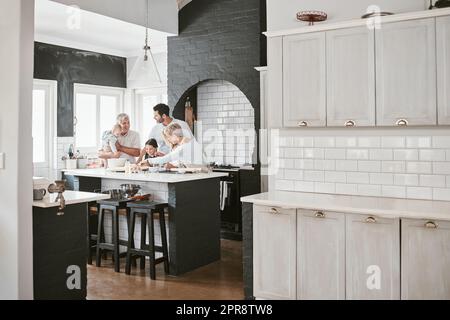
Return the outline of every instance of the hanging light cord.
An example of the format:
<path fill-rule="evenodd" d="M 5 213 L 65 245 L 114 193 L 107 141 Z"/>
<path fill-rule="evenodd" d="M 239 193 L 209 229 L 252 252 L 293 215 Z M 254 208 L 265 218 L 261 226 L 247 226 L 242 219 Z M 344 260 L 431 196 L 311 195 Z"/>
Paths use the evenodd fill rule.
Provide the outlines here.
<path fill-rule="evenodd" d="M 144 61 L 148 61 L 148 51 L 151 49 L 149 45 L 148 44 L 148 36 L 149 18 L 149 0 L 146 1 L 147 6 L 146 17 L 146 34 L 144 50 L 145 52 L 144 57 Z"/>

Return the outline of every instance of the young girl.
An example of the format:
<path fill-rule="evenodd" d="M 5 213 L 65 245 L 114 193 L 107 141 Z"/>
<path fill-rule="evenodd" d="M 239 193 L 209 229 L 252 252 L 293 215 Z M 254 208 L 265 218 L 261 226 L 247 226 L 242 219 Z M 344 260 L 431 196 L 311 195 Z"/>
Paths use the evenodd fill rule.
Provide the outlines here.
<path fill-rule="evenodd" d="M 148 167 L 148 161 L 146 161 L 150 158 L 154 158 L 164 156 L 164 154 L 158 151 L 158 144 L 156 140 L 155 139 L 151 139 L 146 142 L 144 149 L 142 151 L 137 163 L 141 165 L 147 165 Z"/>

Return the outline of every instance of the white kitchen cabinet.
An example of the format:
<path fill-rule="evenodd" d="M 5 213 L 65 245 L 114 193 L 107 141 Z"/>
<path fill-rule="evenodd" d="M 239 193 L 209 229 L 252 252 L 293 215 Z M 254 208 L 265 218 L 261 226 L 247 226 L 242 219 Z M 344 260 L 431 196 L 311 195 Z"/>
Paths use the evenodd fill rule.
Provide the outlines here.
<path fill-rule="evenodd" d="M 254 297 L 261 299 L 272 299 L 295 300 L 297 295 L 296 290 L 296 222 L 297 218 L 295 210 L 257 206 L 255 204 L 253 214 L 253 235 L 254 279 Z"/>
<path fill-rule="evenodd" d="M 375 30 L 376 48 L 376 89 L 377 111 L 377 125 L 383 126 L 428 125 L 437 125 L 436 62 L 435 18 L 422 19 L 382 24 L 380 29 Z"/>
<path fill-rule="evenodd" d="M 267 125 L 268 129 L 277 129 L 283 127 L 283 37 L 275 37 L 267 40 L 267 58 L 268 62 L 267 81 Z"/>
<path fill-rule="evenodd" d="M 450 19 L 449 15 L 444 17 L 437 17 L 436 22 L 437 55 L 438 97 L 438 121 L 440 125 L 450 125 Z"/>
<path fill-rule="evenodd" d="M 370 216 L 347 214 L 346 219 L 346 295 L 348 300 L 370 300 L 374 299 L 391 300 L 400 300 L 400 232 L 399 219 L 386 219 Z"/>
<path fill-rule="evenodd" d="M 297 227 L 297 299 L 302 300 L 345 300 L 345 214 L 326 212 L 315 212 L 302 210 L 298 210 Z"/>
<path fill-rule="evenodd" d="M 450 222 L 438 221 L 412 220 L 404 219 L 402 223 L 402 299 L 407 300 L 446 299 L 450 299 Z"/>
<path fill-rule="evenodd" d="M 327 78 L 327 126 L 345 126 L 349 127 L 360 126 L 375 126 L 375 52 L 374 31 L 365 27 L 358 27 L 327 32 L 327 74 L 322 75 Z"/>
<path fill-rule="evenodd" d="M 287 36 L 283 38 L 283 121 L 284 127 L 314 127 L 326 125 L 326 66 L 325 33 L 315 33 Z M 269 73 L 273 70 L 269 66 Z M 276 108 L 272 104 L 271 108 Z"/>

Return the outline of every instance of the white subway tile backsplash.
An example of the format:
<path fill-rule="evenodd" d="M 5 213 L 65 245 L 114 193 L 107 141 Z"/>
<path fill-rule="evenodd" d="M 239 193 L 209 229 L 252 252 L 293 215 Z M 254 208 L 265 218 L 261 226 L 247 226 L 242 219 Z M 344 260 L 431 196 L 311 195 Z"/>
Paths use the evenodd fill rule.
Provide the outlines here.
<path fill-rule="evenodd" d="M 432 172 L 432 163 L 430 162 L 408 162 L 407 165 L 407 173 L 412 173 L 427 174 L 431 174 Z"/>
<path fill-rule="evenodd" d="M 382 148 L 386 149 L 387 148 L 404 148 L 405 146 L 405 142 L 406 138 L 404 137 L 393 137 L 385 136 L 387 137 L 382 137 Z"/>
<path fill-rule="evenodd" d="M 449 149 L 450 147 L 450 137 L 448 136 L 434 136 L 433 139 L 433 148 L 438 148 Z"/>
<path fill-rule="evenodd" d="M 290 180 L 277 180 L 276 183 L 276 189 L 278 190 L 285 191 L 289 191 L 294 189 L 294 181 Z"/>
<path fill-rule="evenodd" d="M 354 172 L 350 172 L 348 173 L 347 174 L 347 182 L 353 184 L 368 184 L 370 181 L 370 177 L 368 173 Z"/>
<path fill-rule="evenodd" d="M 368 160 L 369 158 L 369 150 L 365 149 L 349 149 L 351 150 L 347 150 L 347 159 L 352 160 Z"/>
<path fill-rule="evenodd" d="M 394 175 L 389 173 L 371 173 L 370 176 L 370 184 L 379 185 L 392 185 L 394 181 Z"/>
<path fill-rule="evenodd" d="M 280 163 L 283 171 L 275 179 L 282 181 L 278 186 L 284 190 L 313 192 L 392 197 L 401 198 L 433 199 L 450 201 L 450 136 L 438 136 L 418 135 L 416 131 L 412 136 L 394 136 L 390 135 L 382 136 L 371 135 L 353 136 L 293 136 L 283 135 L 280 139 Z M 294 181 L 292 184 L 285 181 Z"/>
<path fill-rule="evenodd" d="M 324 172 L 325 171 L 305 171 L 304 174 L 304 179 L 305 181 L 324 182 L 325 177 Z"/>
<path fill-rule="evenodd" d="M 382 161 L 382 172 L 393 173 L 405 173 L 406 171 L 406 162 L 400 161 Z"/>
<path fill-rule="evenodd" d="M 434 150 L 430 149 L 432 150 L 420 150 L 419 153 L 419 160 L 422 161 L 445 161 L 446 159 L 446 152 L 443 150 Z"/>
<path fill-rule="evenodd" d="M 419 180 L 420 186 L 424 187 L 428 187 L 445 188 L 446 186 L 446 177 L 441 175 L 420 175 Z"/>
<path fill-rule="evenodd" d="M 407 194 L 408 198 L 421 199 L 428 200 L 432 200 L 433 198 L 433 190 L 432 188 L 420 187 L 407 187 Z"/>
<path fill-rule="evenodd" d="M 358 170 L 364 172 L 381 172 L 381 161 L 359 161 L 358 164 Z"/>
<path fill-rule="evenodd" d="M 393 160 L 393 150 L 391 149 L 374 149 L 369 151 L 369 156 L 370 160 Z"/>
<path fill-rule="evenodd" d="M 411 150 L 405 149 L 401 149 L 403 150 L 396 149 L 398 150 L 394 150 L 394 160 L 399 161 L 403 160 L 406 161 L 414 161 L 419 159 L 418 152 L 418 150 L 414 149 L 409 149 Z"/>
<path fill-rule="evenodd" d="M 386 197 L 401 198 L 405 198 L 406 196 L 406 187 L 394 186 L 382 186 L 382 196 Z"/>
<path fill-rule="evenodd" d="M 314 185 L 314 192 L 323 193 L 335 193 L 336 191 L 336 187 L 334 183 L 326 183 L 316 182 Z"/>
<path fill-rule="evenodd" d="M 347 177 L 345 172 L 331 171 L 326 171 L 325 174 L 325 182 L 336 183 L 346 183 L 347 179 L 346 177 Z"/>
<path fill-rule="evenodd" d="M 407 137 L 406 144 L 408 148 L 431 148 L 432 143 L 431 139 L 432 141 L 431 137 Z"/>
<path fill-rule="evenodd" d="M 336 147 L 341 148 L 348 148 L 357 147 L 357 138 L 353 137 L 337 137 L 336 140 Z"/>
<path fill-rule="evenodd" d="M 395 185 L 408 186 L 418 186 L 419 182 L 419 176 L 414 174 L 395 174 L 394 177 L 394 183 Z"/>
<path fill-rule="evenodd" d="M 381 146 L 381 138 L 379 137 L 362 137 L 358 138 L 358 147 L 363 148 L 380 148 Z"/>
<path fill-rule="evenodd" d="M 339 171 L 348 171 L 353 172 L 358 171 L 358 161 L 352 160 L 337 160 L 336 163 L 336 170 Z"/>

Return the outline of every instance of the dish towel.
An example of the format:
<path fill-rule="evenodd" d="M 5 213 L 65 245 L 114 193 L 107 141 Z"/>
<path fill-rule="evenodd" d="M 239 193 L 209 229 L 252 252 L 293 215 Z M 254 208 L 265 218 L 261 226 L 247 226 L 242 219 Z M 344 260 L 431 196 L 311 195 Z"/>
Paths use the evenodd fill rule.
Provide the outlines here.
<path fill-rule="evenodd" d="M 220 210 L 222 211 L 225 209 L 226 201 L 228 197 L 228 183 L 225 181 L 221 181 L 220 184 Z"/>

